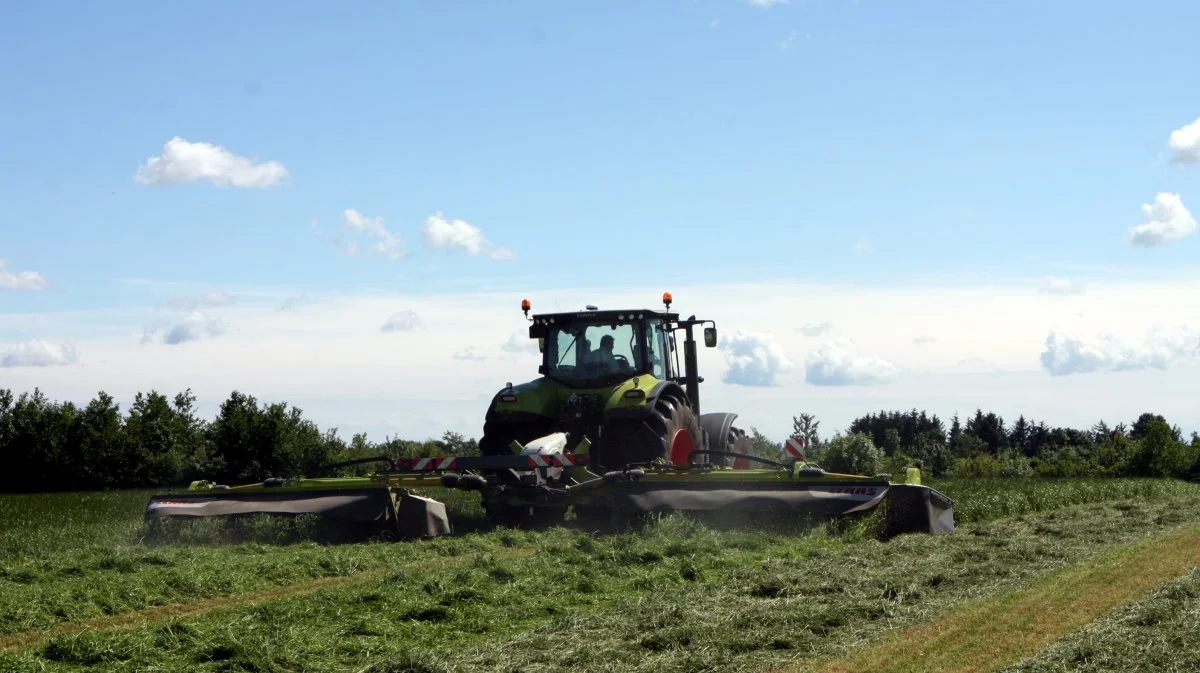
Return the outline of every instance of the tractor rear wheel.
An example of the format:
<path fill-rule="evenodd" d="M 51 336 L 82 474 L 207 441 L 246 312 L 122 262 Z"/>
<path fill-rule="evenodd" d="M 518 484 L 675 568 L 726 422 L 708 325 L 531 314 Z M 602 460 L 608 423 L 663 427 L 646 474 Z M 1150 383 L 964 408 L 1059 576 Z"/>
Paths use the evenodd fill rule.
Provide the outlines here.
<path fill-rule="evenodd" d="M 611 422 L 605 427 L 599 459 L 604 469 L 617 470 L 630 463 L 648 463 L 661 459 L 677 464 L 686 464 L 689 452 L 703 448 L 703 437 L 699 420 L 686 400 L 676 396 L 663 395 L 655 402 L 653 408 L 646 417 L 634 420 L 620 420 Z"/>

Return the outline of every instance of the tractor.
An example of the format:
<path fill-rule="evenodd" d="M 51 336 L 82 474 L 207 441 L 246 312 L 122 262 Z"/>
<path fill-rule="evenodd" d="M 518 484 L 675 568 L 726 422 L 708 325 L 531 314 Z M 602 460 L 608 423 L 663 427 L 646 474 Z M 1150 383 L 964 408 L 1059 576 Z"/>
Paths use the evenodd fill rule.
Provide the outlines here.
<path fill-rule="evenodd" d="M 600 472 L 656 463 L 729 465 L 729 453 L 749 454 L 750 443 L 744 432 L 732 424 L 738 414 L 726 412 L 701 413 L 695 327 L 702 326 L 705 347 L 717 346 L 716 323 L 670 312 L 672 297 L 668 291 L 662 298 L 665 310 L 627 309 L 602 310 L 591 304 L 582 311 L 530 314 L 531 304 L 527 298 L 521 302 L 531 340 L 536 338 L 541 358 L 537 379 L 516 385 L 509 383 L 494 395 L 485 416 L 479 452 L 485 456 L 512 455 L 515 440 L 520 446 L 554 433 L 565 433 L 564 451 L 573 451 L 585 436 L 589 442 L 589 467 Z M 684 368 L 680 369 L 676 335 L 682 331 Z"/>
<path fill-rule="evenodd" d="M 788 511 L 793 515 L 846 516 L 866 513 L 886 502 L 889 535 L 901 532 L 947 533 L 954 531 L 953 504 L 945 495 L 920 483 L 920 469 L 908 468 L 903 482 L 893 482 L 890 475 L 853 475 L 828 472 L 808 460 L 790 441 L 783 462 L 755 454 L 746 434 L 732 424 L 738 415 L 730 412 L 701 413 L 695 329 L 701 325 L 705 347 L 717 346 L 717 329 L 714 322 L 672 313 L 670 292 L 663 294 L 664 311 L 641 309 L 601 310 L 591 304 L 581 311 L 533 314 L 529 299 L 521 301 L 530 339 L 536 339 L 541 359 L 538 378 L 518 385 L 507 384 L 493 396 L 485 415 L 478 456 L 378 457 L 348 462 L 381 461 L 387 466 L 366 477 L 270 477 L 261 482 L 234 486 L 194 481 L 185 493 L 156 494 L 147 505 L 146 517 L 226 517 L 257 513 L 292 515 L 311 513 L 382 527 L 405 539 L 450 534 L 452 529 L 445 504 L 414 492 L 434 488 L 479 492 L 488 520 L 505 525 L 546 524 L 561 520 L 571 507 L 580 519 L 618 521 L 626 515 L 662 511 L 694 511 L 715 513 Z M 677 335 L 681 332 L 684 367 L 680 367 Z"/>

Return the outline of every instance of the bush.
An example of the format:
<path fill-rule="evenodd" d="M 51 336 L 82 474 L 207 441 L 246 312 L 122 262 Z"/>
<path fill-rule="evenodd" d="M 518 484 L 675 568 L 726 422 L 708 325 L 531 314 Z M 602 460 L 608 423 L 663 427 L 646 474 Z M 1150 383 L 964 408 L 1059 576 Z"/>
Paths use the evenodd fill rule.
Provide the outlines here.
<path fill-rule="evenodd" d="M 822 452 L 822 467 L 828 471 L 847 474 L 870 475 L 876 474 L 882 453 L 866 433 L 859 432 L 848 435 L 838 434 L 824 444 Z"/>

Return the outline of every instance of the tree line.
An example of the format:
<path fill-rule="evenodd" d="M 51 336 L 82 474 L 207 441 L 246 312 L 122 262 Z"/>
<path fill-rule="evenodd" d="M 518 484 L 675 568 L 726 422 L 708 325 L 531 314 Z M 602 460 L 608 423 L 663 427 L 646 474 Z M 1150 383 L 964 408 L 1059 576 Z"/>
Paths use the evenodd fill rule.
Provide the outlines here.
<path fill-rule="evenodd" d="M 101 392 L 85 406 L 49 400 L 40 390 L 18 395 L 0 388 L 0 456 L 6 467 L 0 474 L 0 492 L 37 492 L 182 485 L 203 478 L 225 483 L 254 482 L 270 476 L 364 473 L 376 467 L 368 464 L 333 470 L 324 469 L 339 462 L 376 456 L 478 455 L 478 441 L 447 430 L 440 439 L 410 440 L 389 437 L 372 443 L 361 432 L 344 441 L 333 428 L 323 431 L 297 408 L 283 402 L 261 403 L 254 397 L 235 390 L 220 406 L 214 419 L 199 418 L 191 389 L 169 398 L 160 392 L 138 393 L 125 413 L 109 394 Z M 1011 423 L 994 413 L 978 410 L 963 421 L 955 413 L 948 428 L 938 416 L 914 409 L 909 411 L 882 411 L 861 416 L 829 439 L 821 438 L 819 421 L 810 413 L 793 416 L 793 435 L 805 438 L 807 459 L 831 471 L 859 474 L 901 474 L 912 465 L 932 476 L 1135 476 L 1200 478 L 1200 436 L 1193 432 L 1189 441 L 1161 415 L 1145 412 L 1128 425 L 1124 423 L 1111 427 L 1102 421 L 1085 430 L 1053 426 L 1021 416 Z M 756 454 L 783 460 L 783 445 L 751 427 L 750 438 Z"/>
<path fill-rule="evenodd" d="M 1164 416 L 1145 411 L 1130 424 L 1107 425 L 1102 419 L 1085 430 L 1051 425 L 1021 416 L 1009 423 L 1000 415 L 978 409 L 964 420 L 954 413 L 948 428 L 938 416 L 914 409 L 907 411 L 883 410 L 855 418 L 846 430 L 825 441 L 820 437 L 819 422 L 812 414 L 793 415 L 793 435 L 805 439 L 806 458 L 829 470 L 859 474 L 889 473 L 902 474 L 905 467 L 914 466 L 931 476 L 996 477 L 1022 477 L 1131 476 L 1200 479 L 1200 433 L 1193 432 L 1187 440 Z M 783 456 L 783 447 L 752 428 L 751 439 L 758 453 Z"/>
<path fill-rule="evenodd" d="M 42 492 L 181 485 L 204 478 L 230 484 L 262 480 L 266 476 L 318 475 L 324 467 L 339 462 L 379 455 L 394 457 L 478 454 L 478 442 L 448 431 L 438 440 L 416 441 L 392 438 L 372 443 L 361 432 L 345 442 L 334 429 L 322 431 L 298 409 L 281 402 L 260 404 L 254 397 L 235 390 L 221 405 L 214 419 L 201 419 L 196 412 L 196 397 L 189 388 L 170 399 L 160 392 L 138 393 L 125 414 L 111 396 L 102 391 L 84 407 L 71 402 L 51 402 L 40 390 L 15 396 L 11 390 L 0 389 L 0 456 L 6 467 L 0 474 L 0 492 Z M 339 474 L 362 473 L 374 467 L 367 465 L 334 471 Z"/>

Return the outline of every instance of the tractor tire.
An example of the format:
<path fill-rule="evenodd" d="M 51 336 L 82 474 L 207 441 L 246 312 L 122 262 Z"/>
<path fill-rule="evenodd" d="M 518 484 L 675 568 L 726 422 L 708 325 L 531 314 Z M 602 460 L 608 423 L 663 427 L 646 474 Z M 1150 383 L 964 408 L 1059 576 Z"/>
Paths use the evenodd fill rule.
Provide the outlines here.
<path fill-rule="evenodd" d="M 663 396 L 656 401 L 653 410 L 643 419 L 611 422 L 605 427 L 599 459 L 601 469 L 618 470 L 629 464 L 648 463 L 660 460 L 686 464 L 688 451 L 702 448 L 703 436 L 699 420 L 686 400 L 673 396 Z"/>
<path fill-rule="evenodd" d="M 757 455 L 752 442 L 748 436 L 738 428 L 731 427 L 727 443 L 727 450 L 733 453 L 747 455 Z M 724 462 L 725 466 L 731 466 L 744 469 L 758 467 L 765 467 L 761 464 L 757 464 L 744 458 L 727 457 Z"/>

